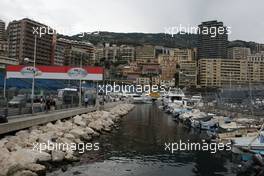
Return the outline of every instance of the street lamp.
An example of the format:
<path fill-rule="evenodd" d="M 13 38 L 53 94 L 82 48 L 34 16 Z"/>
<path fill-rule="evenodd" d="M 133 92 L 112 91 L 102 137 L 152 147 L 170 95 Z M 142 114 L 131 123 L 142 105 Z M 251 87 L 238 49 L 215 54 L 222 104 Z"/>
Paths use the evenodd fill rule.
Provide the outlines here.
<path fill-rule="evenodd" d="M 79 107 L 81 107 L 82 103 L 82 80 L 80 76 L 79 85 Z M 84 67 L 82 66 L 83 64 L 82 65 L 83 57 L 83 53 L 81 53 L 80 64 L 80 68 Z"/>
<path fill-rule="evenodd" d="M 37 39 L 37 35 L 35 35 L 34 47 L 34 51 L 33 64 L 33 72 L 32 81 L 31 96 L 31 111 L 33 115 L 34 112 L 34 93 L 35 83 L 36 67 L 36 51 Z M 24 58 L 24 62 L 26 63 L 30 62 L 30 59 L 28 58 Z"/>

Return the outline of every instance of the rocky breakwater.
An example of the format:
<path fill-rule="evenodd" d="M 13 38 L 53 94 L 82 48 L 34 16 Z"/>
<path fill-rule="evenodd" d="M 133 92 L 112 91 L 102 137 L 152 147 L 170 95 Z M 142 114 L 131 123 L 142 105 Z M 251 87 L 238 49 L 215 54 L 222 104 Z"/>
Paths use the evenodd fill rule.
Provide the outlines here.
<path fill-rule="evenodd" d="M 45 125 L 32 127 L 26 130 L 21 130 L 14 135 L 5 137 L 0 140 L 0 176 L 30 176 L 45 175 L 47 168 L 47 163 L 64 162 L 70 162 L 78 160 L 78 156 L 76 153 L 76 146 L 80 143 L 86 143 L 92 140 L 94 136 L 98 136 L 105 131 L 110 132 L 115 122 L 128 113 L 134 106 L 130 104 L 120 104 L 107 111 L 97 111 L 72 117 L 72 118 L 61 121 L 59 120 L 54 123 L 49 123 Z M 57 147 L 59 143 L 60 147 Z"/>

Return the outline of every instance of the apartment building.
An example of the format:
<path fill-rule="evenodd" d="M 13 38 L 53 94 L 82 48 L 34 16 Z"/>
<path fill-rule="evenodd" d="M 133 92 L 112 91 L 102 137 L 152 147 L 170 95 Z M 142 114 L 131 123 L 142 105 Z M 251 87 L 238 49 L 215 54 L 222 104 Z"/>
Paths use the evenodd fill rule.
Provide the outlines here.
<path fill-rule="evenodd" d="M 8 45 L 9 55 L 10 58 L 14 58 L 21 64 L 25 64 L 24 61 L 25 58 L 29 58 L 32 62 L 34 58 L 35 35 L 37 37 L 36 48 L 37 48 L 36 53 L 36 64 L 39 65 L 52 65 L 53 55 L 53 42 L 55 35 L 46 33 L 40 36 L 35 32 L 36 28 L 37 30 L 41 28 L 47 28 L 49 27 L 45 25 L 27 18 L 18 21 L 14 21 L 10 22 L 7 28 Z"/>
<path fill-rule="evenodd" d="M 161 80 L 171 80 L 175 78 L 176 71 L 176 67 L 178 62 L 177 58 L 166 54 L 162 54 L 158 56 L 158 63 L 160 64 L 161 74 Z"/>
<path fill-rule="evenodd" d="M 1 20 L 0 21 L 0 41 L 3 40 L 5 40 L 6 35 L 5 26 L 5 22 Z"/>
<path fill-rule="evenodd" d="M 54 65 L 63 65 L 74 66 L 78 66 L 83 65 L 81 66 L 93 65 L 95 61 L 95 49 L 93 45 L 91 43 L 87 42 L 83 42 L 61 38 L 58 38 L 56 42 L 55 52 L 54 59 Z"/>
<path fill-rule="evenodd" d="M 141 46 L 137 46 L 135 49 L 135 58 L 137 62 L 145 63 L 150 62 L 156 58 L 155 46 L 151 45 L 145 45 Z"/>
<path fill-rule="evenodd" d="M 176 78 L 177 76 L 177 85 L 182 86 L 196 86 L 197 84 L 197 67 L 196 56 L 197 50 L 196 48 L 190 49 L 183 49 L 175 48 L 171 50 L 171 54 L 163 54 L 159 55 L 158 60 L 159 63 L 161 68 L 161 81 L 168 81 Z"/>
<path fill-rule="evenodd" d="M 135 51 L 134 47 L 126 45 L 121 45 L 119 46 L 115 44 L 110 45 L 109 43 L 105 43 L 103 46 L 103 44 L 99 44 L 96 46 L 95 53 L 96 62 L 98 63 L 102 60 L 103 60 L 115 63 L 117 62 L 121 64 L 125 64 L 131 61 L 134 61 L 135 57 Z"/>
<path fill-rule="evenodd" d="M 179 63 L 178 80 L 178 84 L 179 86 L 192 87 L 196 87 L 197 85 L 197 64 L 196 60 L 192 60 L 190 61 L 183 61 Z"/>
<path fill-rule="evenodd" d="M 178 85 L 181 86 L 196 86 L 197 84 L 197 48 L 187 49 L 179 49 L 177 48 L 173 50 L 173 55 L 177 61 L 176 72 L 177 73 L 176 76 L 178 79 L 176 80 Z"/>
<path fill-rule="evenodd" d="M 260 85 L 264 84 L 264 62 L 263 53 L 259 53 L 255 55 L 251 55 L 246 59 L 221 59 L 217 58 L 201 59 L 199 61 L 199 83 L 201 87 L 223 87 L 244 86 L 248 86 L 249 84 L 254 85 Z"/>
<path fill-rule="evenodd" d="M 251 53 L 251 52 L 250 48 L 244 47 L 230 47 L 232 48 L 228 48 L 228 58 L 233 59 L 247 59 L 247 55 L 248 57 Z"/>

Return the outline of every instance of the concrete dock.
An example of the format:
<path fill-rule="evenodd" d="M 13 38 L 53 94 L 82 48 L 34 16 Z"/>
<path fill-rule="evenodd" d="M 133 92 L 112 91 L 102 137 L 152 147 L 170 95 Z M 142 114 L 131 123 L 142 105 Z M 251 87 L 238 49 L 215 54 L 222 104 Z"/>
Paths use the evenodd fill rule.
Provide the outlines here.
<path fill-rule="evenodd" d="M 0 124 L 0 135 L 28 128 L 34 126 L 44 124 L 58 120 L 59 120 L 72 117 L 76 115 L 82 114 L 90 112 L 97 110 L 95 107 L 90 107 L 86 108 L 82 107 L 83 108 L 76 108 L 68 109 L 61 111 L 51 111 L 47 113 L 41 113 L 32 115 L 30 114 L 26 115 L 22 115 L 19 117 L 13 117 L 6 123 Z M 107 103 L 99 109 L 107 109 L 112 107 L 120 103 L 121 102 L 110 102 L 112 103 Z"/>

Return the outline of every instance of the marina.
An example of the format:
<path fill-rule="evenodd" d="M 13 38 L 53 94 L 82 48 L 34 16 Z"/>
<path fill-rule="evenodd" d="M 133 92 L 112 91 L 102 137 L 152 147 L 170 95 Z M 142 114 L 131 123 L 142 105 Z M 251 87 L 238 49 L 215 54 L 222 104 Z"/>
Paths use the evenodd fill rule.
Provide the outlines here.
<path fill-rule="evenodd" d="M 80 162 L 68 167 L 66 173 L 60 170 L 55 170 L 47 175 L 53 176 L 58 175 L 67 175 L 69 176 L 77 174 L 84 175 L 89 172 L 96 176 L 104 174 L 111 175 L 144 175 L 144 173 L 155 175 L 174 175 L 174 173 L 181 173 L 181 175 L 243 175 L 248 175 L 261 174 L 263 170 L 264 143 L 262 119 L 255 119 L 229 116 L 202 111 L 204 104 L 202 95 L 186 96 L 181 89 L 172 89 L 172 92 L 166 93 L 151 102 L 151 94 L 137 95 L 132 95 L 128 101 L 132 101 L 136 106 L 120 123 L 118 129 L 109 134 L 104 135 L 96 141 L 102 144 L 102 151 L 85 153 L 81 158 Z M 205 142 L 209 145 L 214 144 L 225 146 L 223 150 L 217 149 L 213 152 L 209 150 L 205 151 L 200 148 L 197 150 L 177 150 L 173 152 L 168 152 L 165 148 L 167 142 L 176 142 L 172 145 L 183 141 L 191 144 L 195 142 L 200 144 Z M 204 166 L 209 163 L 211 170 Z M 196 160 L 202 157 L 207 159 L 202 159 Z"/>

